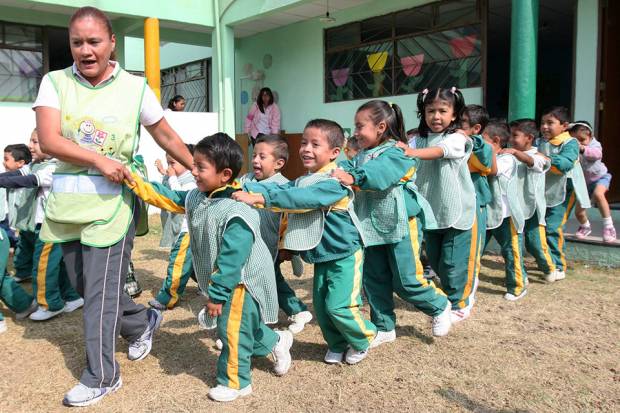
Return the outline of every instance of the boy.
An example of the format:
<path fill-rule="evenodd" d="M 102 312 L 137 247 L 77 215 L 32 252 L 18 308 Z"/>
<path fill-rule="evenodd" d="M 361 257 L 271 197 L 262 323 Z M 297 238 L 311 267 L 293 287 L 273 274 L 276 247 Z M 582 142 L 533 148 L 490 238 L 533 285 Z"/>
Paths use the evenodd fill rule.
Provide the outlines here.
<path fill-rule="evenodd" d="M 14 171 L 27 166 L 31 161 L 31 155 L 27 145 L 21 144 L 13 144 L 5 147 L 4 152 L 3 166 L 7 172 Z M 23 190 L 17 189 L 18 190 L 8 191 L 8 200 L 5 193 L 0 194 L 3 201 L 8 203 L 8 217 L 0 223 L 0 227 L 4 229 L 8 236 L 10 242 L 10 246 L 14 248 L 17 246 L 18 240 L 13 228 L 15 228 L 16 202 Z M 32 268 L 32 260 L 30 255 L 28 262 L 29 266 L 26 271 L 21 270 L 22 275 L 24 271 L 29 279 Z M 7 192 L 3 188 L 2 192 Z"/>
<path fill-rule="evenodd" d="M 523 261 L 523 239 L 524 215 L 519 201 L 518 190 L 520 184 L 517 172 L 517 159 L 509 150 L 496 157 L 497 173 L 489 178 L 489 186 L 492 197 L 487 207 L 487 228 L 485 243 L 485 247 L 493 236 L 498 241 L 505 264 L 505 271 L 507 292 L 504 296 L 505 300 L 516 301 L 524 297 L 527 293 L 526 286 L 527 276 Z M 504 122 L 490 122 L 483 133 L 484 139 L 492 145 L 494 153 L 499 153 L 507 147 L 510 137 L 510 130 Z"/>
<path fill-rule="evenodd" d="M 171 252 L 170 252 L 166 278 L 156 297 L 148 302 L 150 306 L 159 310 L 173 309 L 180 299 L 188 282 L 190 277 L 194 277 L 192 261 L 192 254 L 190 246 L 190 238 L 188 232 L 187 220 L 184 215 L 177 215 L 182 218 L 180 229 L 176 235 L 176 240 L 172 246 Z M 168 179 L 168 185 L 171 190 L 189 191 L 196 188 L 196 184 L 192 173 L 181 164 L 168 155 L 167 158 L 168 168 L 166 172 Z M 187 144 L 188 150 L 193 154 L 194 144 Z"/>
<path fill-rule="evenodd" d="M 22 222 L 17 223 L 18 229 L 34 232 L 33 275 L 33 294 L 36 298 L 39 308 L 28 317 L 32 320 L 39 321 L 47 320 L 64 312 L 71 312 L 83 306 L 84 301 L 71 286 L 64 265 L 60 244 L 44 243 L 39 238 L 39 233 L 44 217 L 44 207 L 51 188 L 52 176 L 56 168 L 56 162 L 40 150 L 37 133 L 33 130 L 29 146 L 33 161 L 30 173 L 25 175 L 20 171 L 7 172 L 0 175 L 0 187 L 13 189 L 18 188 L 29 188 L 24 194 L 24 206 L 29 209 Z"/>
<path fill-rule="evenodd" d="M 133 174 L 134 182 L 125 182 L 138 196 L 148 203 L 175 213 L 186 213 L 196 275 L 200 286 L 209 299 L 204 308 L 210 317 L 217 318 L 218 335 L 224 344 L 217 365 L 217 386 L 210 389 L 208 396 L 214 400 L 225 402 L 251 394 L 251 357 L 272 354 L 275 359 L 274 371 L 278 375 L 286 374 L 291 364 L 290 348 L 294 339 L 290 331 L 274 331 L 264 324 L 277 322 L 278 305 L 273 267 L 267 247 L 260 237 L 259 216 L 257 212 L 246 205 L 231 200 L 231 195 L 239 189 L 233 183 L 243 163 L 243 153 L 239 145 L 226 134 L 220 133 L 202 139 L 195 147 L 193 175 L 196 180 L 197 189 L 189 191 L 173 191 L 156 182 L 146 183 L 137 174 Z"/>
<path fill-rule="evenodd" d="M 328 349 L 324 361 L 329 364 L 340 364 L 343 359 L 350 364 L 356 364 L 365 358 L 370 344 L 376 335 L 376 327 L 369 321 L 364 319 L 360 311 L 362 303 L 360 294 L 363 262 L 362 243 L 359 232 L 352 220 L 353 214 L 349 189 L 330 176 L 330 171 L 336 168 L 335 159 L 339 156 L 344 140 L 342 128 L 335 122 L 316 118 L 305 125 L 299 153 L 308 174 L 283 185 L 255 183 L 246 183 L 243 188 L 250 193 L 242 192 L 234 194 L 234 198 L 248 204 L 279 210 L 289 210 L 287 231 L 283 243 L 285 249 L 300 251 L 303 260 L 314 265 L 313 305 L 321 331 L 328 345 Z"/>
<path fill-rule="evenodd" d="M 492 197 L 488 181 L 488 177 L 497 173 L 496 156 L 490 144 L 484 140 L 482 135 L 489 121 L 489 115 L 487 111 L 484 107 L 477 105 L 467 105 L 461 117 L 461 128 L 464 133 L 472 139 L 473 145 L 472 153 L 468 160 L 468 166 L 474 186 L 477 205 L 477 221 L 478 237 L 475 268 L 474 275 L 474 285 L 472 289 L 472 297 L 474 301 L 479 280 L 480 264 L 480 258 L 484 249 L 484 243 L 486 235 L 487 210 L 487 206 L 491 201 Z"/>
<path fill-rule="evenodd" d="M 579 142 L 566 131 L 569 123 L 569 114 L 568 109 L 561 107 L 555 107 L 543 112 L 540 128 L 543 137 L 539 150 L 551 160 L 551 168 L 546 175 L 545 192 L 547 207 L 545 219 L 546 223 L 546 236 L 552 259 L 556 268 L 545 277 L 546 281 L 553 282 L 565 278 L 566 265 L 564 235 L 564 226 L 577 200 L 584 209 L 590 208 L 590 202 L 582 169 L 579 163 Z"/>
<path fill-rule="evenodd" d="M 261 236 L 271 253 L 275 266 L 276 285 L 278 294 L 278 303 L 280 307 L 287 315 L 292 323 L 289 326 L 289 330 L 295 334 L 301 332 L 306 324 L 311 321 L 312 315 L 308 310 L 306 305 L 299 299 L 283 277 L 280 267 L 282 260 L 278 255 L 278 247 L 280 235 L 286 224 L 286 217 L 281 213 L 274 212 L 264 209 L 259 209 Z M 289 158 L 288 145 L 285 139 L 276 135 L 262 135 L 256 139 L 252 160 L 253 171 L 241 177 L 238 181 L 242 187 L 246 183 L 256 182 L 281 184 L 289 182 L 280 172 Z M 298 259 L 298 255 L 293 255 L 290 259 Z"/>
<path fill-rule="evenodd" d="M 521 119 L 510 122 L 511 135 L 510 140 L 510 148 L 506 148 L 501 152 L 511 154 L 516 157 L 519 162 L 517 171 L 520 182 L 519 187 L 519 198 L 525 221 L 524 228 L 524 242 L 525 248 L 535 259 L 539 267 L 546 276 L 555 270 L 555 265 L 552 260 L 546 240 L 545 221 L 546 208 L 545 191 L 545 173 L 551 168 L 550 160 L 538 151 L 537 147 L 533 146 L 538 131 L 536 123 L 533 119 Z"/>

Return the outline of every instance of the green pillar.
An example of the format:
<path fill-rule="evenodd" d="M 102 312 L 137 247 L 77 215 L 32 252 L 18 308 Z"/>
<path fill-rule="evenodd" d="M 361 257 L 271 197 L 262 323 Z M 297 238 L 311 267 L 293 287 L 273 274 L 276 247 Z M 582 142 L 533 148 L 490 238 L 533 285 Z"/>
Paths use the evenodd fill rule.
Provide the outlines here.
<path fill-rule="evenodd" d="M 509 100 L 508 121 L 523 118 L 534 118 L 536 106 L 536 92 L 538 24 L 539 0 L 513 0 L 511 16 L 511 39 Z"/>
<path fill-rule="evenodd" d="M 233 28 L 226 24 L 222 23 L 219 8 L 219 1 L 214 1 L 214 7 L 215 27 L 213 39 L 214 49 L 213 59 L 214 63 L 213 71 L 213 75 L 216 80 L 217 89 L 214 93 L 213 100 L 214 105 L 218 113 L 218 120 L 219 130 L 228 134 L 232 137 L 235 138 L 234 89 L 235 69 L 234 65 L 235 41 Z"/>

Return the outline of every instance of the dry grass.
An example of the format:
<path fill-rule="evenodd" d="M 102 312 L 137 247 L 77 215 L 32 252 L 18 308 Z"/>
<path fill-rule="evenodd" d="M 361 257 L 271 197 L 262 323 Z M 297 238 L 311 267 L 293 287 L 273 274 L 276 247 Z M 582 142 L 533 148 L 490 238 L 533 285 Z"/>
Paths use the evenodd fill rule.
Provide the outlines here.
<path fill-rule="evenodd" d="M 215 382 L 214 369 L 217 357 L 212 336 L 198 329 L 195 316 L 203 304 L 192 280 L 179 307 L 166 313 L 151 355 L 143 361 L 131 362 L 126 358 L 127 344 L 120 339 L 117 356 L 121 366 L 124 386 L 120 391 L 85 411 L 125 412 L 164 411 L 470 411 L 481 412 L 518 411 L 620 411 L 620 323 L 618 317 L 620 302 L 620 272 L 576 266 L 562 282 L 545 286 L 537 272 L 532 271 L 529 294 L 523 302 L 509 303 L 501 299 L 504 291 L 501 262 L 488 256 L 484 259 L 477 305 L 472 319 L 454 328 L 448 338 L 436 339 L 431 338 L 428 318 L 398 300 L 398 341 L 376 349 L 358 366 L 328 366 L 321 361 L 326 349 L 318 327 L 314 322 L 298 335 L 292 349 L 294 361 L 291 371 L 281 379 L 270 373 L 271 363 L 268 359 L 255 359 L 253 369 L 254 395 L 225 405 L 209 401 L 205 393 Z M 85 360 L 80 311 L 42 323 L 27 321 L 15 322 L 7 309 L 3 308 L 9 329 L 0 339 L 4 354 L 0 369 L 0 412 L 60 411 L 62 395 L 77 381 Z M 137 300 L 144 305 L 159 288 L 165 272 L 166 252 L 157 248 L 158 233 L 154 230 L 149 236 L 137 239 L 134 260 L 139 279 L 145 291 Z M 309 266 L 301 279 L 291 279 L 291 284 L 305 302 L 311 302 L 311 270 Z"/>

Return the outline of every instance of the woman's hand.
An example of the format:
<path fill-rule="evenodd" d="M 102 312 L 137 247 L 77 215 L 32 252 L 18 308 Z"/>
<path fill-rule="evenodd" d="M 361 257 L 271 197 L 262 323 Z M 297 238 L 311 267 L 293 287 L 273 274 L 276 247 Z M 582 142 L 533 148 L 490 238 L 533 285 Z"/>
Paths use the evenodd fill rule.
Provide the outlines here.
<path fill-rule="evenodd" d="M 129 170 L 121 163 L 103 156 L 100 156 L 95 160 L 94 167 L 99 170 L 102 174 L 104 176 L 113 183 L 122 184 L 125 179 L 133 184 L 134 181 Z"/>
<path fill-rule="evenodd" d="M 341 184 L 348 186 L 354 185 L 355 181 L 353 177 L 353 176 L 341 169 L 338 168 L 333 170 L 332 169 L 331 176 L 339 180 Z"/>

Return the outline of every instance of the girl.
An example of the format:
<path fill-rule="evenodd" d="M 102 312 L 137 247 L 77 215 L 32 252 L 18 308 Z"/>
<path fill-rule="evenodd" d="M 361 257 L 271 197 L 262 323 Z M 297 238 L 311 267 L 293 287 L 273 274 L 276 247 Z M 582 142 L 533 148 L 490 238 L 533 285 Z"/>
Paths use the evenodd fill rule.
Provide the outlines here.
<path fill-rule="evenodd" d="M 413 304 L 426 314 L 433 317 L 432 332 L 434 336 L 445 336 L 450 328 L 450 304 L 445 295 L 423 276 L 423 268 L 419 259 L 421 231 L 421 222 L 425 218 L 432 221 L 432 213 L 424 214 L 412 181 L 417 161 L 406 157 L 396 145 L 397 140 L 406 144 L 402 114 L 397 105 L 378 100 L 373 100 L 361 106 L 355 116 L 355 136 L 362 151 L 353 159 L 339 163 L 341 168 L 331 173 L 345 185 L 353 185 L 358 189 L 354 205 L 359 221 L 365 248 L 363 285 L 371 308 L 371 321 L 378 327 L 378 333 L 370 347 L 395 340 L 395 319 L 393 293 Z"/>
<path fill-rule="evenodd" d="M 436 224 L 432 226 L 427 223 L 425 233 L 426 251 L 433 270 L 438 274 L 443 288 L 452 304 L 452 323 L 459 322 L 469 317 L 473 303 L 472 294 L 475 270 L 479 261 L 476 214 L 476 202 L 475 191 L 467 164 L 473 145 L 471 139 L 456 131 L 456 124 L 465 106 L 462 94 L 455 87 L 448 89 L 424 90 L 418 97 L 419 136 L 414 150 L 402 144 L 407 155 L 421 159 L 417 172 L 417 181 L 421 195 L 428 200 L 435 216 Z"/>

